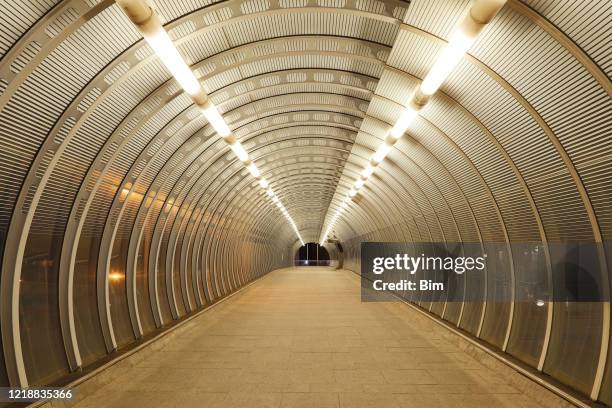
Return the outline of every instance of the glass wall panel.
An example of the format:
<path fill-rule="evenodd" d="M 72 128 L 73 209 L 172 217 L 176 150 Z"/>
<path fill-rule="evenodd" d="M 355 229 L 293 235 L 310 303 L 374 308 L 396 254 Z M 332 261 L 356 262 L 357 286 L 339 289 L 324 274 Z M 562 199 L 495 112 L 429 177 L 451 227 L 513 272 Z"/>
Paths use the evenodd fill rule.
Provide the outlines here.
<path fill-rule="evenodd" d="M 169 234 L 164 234 L 164 240 L 162 246 L 163 252 L 160 251 L 160 262 L 163 262 L 166 267 L 165 273 L 169 274 L 172 284 L 173 295 L 177 306 L 179 316 L 181 317 L 186 314 L 186 309 L 181 290 L 180 272 L 174 268 L 174 264 L 172 262 L 173 249 L 174 245 L 169 240 Z"/>
<path fill-rule="evenodd" d="M 559 380 L 587 394 L 590 393 L 598 361 L 600 348 L 602 315 L 600 303 L 574 302 L 554 302 L 553 322 L 550 345 L 545 364 L 544 371 Z"/>
<path fill-rule="evenodd" d="M 607 404 L 612 406 L 612 338 L 610 338 L 606 368 L 600 395 L 600 400 Z M 608 276 L 609 292 L 606 300 L 610 303 L 610 293 L 612 293 L 612 243 L 606 242 L 604 245 L 604 250 L 606 255 L 608 271 Z"/>
<path fill-rule="evenodd" d="M 4 357 L 4 353 L 2 352 L 2 340 L 0 336 L 0 386 L 9 386 L 8 376 L 6 370 L 5 362 Z M 6 242 L 5 238 L 6 232 L 0 228 L 0 248 L 4 248 L 5 242 Z M 3 259 L 2 257 L 4 252 L 0 249 L 0 266 Z"/>
<path fill-rule="evenodd" d="M 156 268 L 159 268 L 159 262 L 157 264 L 150 259 L 151 252 L 155 250 L 152 246 L 154 231 L 156 223 L 151 221 L 157 219 L 159 223 L 158 217 L 164 205 L 164 201 L 160 199 L 157 199 L 153 201 L 149 216 L 149 221 L 144 226 L 143 236 L 141 240 L 141 247 L 145 251 L 143 254 L 147 260 L 147 274 L 155 274 L 155 280 L 157 284 L 157 299 L 159 303 L 160 313 L 162 318 L 165 323 L 169 322 L 172 318 L 170 309 L 165 290 L 165 276 L 160 274 L 158 270 L 156 273 Z M 147 281 L 147 287 L 148 297 L 151 293 Z"/>
<path fill-rule="evenodd" d="M 602 328 L 602 304 L 598 302 L 601 278 L 600 260 L 597 246 L 590 243 L 566 243 L 551 245 L 551 254 L 553 269 L 554 291 L 554 304 L 552 333 L 544 370 L 557 379 L 587 394 L 591 390 L 600 352 Z"/>
<path fill-rule="evenodd" d="M 192 268 L 191 258 L 189 257 L 191 248 L 193 244 L 191 241 L 190 228 L 187 233 L 184 237 L 181 246 L 181 252 L 179 253 L 181 256 L 180 261 L 180 265 L 183 269 L 186 276 L 187 282 L 187 290 L 192 300 L 194 307 L 197 307 L 197 295 L 194 289 L 194 284 L 196 283 L 194 280 Z"/>
<path fill-rule="evenodd" d="M 159 253 L 160 263 L 163 263 L 165 267 L 165 274 L 169 274 L 169 276 L 172 287 L 166 290 L 174 290 L 172 291 L 177 308 L 179 317 L 185 316 L 186 312 L 185 304 L 182 296 L 180 278 L 180 272 L 174 266 L 172 257 L 174 249 L 174 242 L 170 242 L 170 234 L 173 224 L 176 220 L 179 208 L 178 204 L 171 207 L 171 208 L 167 216 L 166 228 L 163 232 L 162 250 Z"/>
<path fill-rule="evenodd" d="M 192 235 L 190 244 L 189 245 L 186 258 L 183 259 L 188 276 L 190 280 L 189 284 L 193 287 L 195 284 L 195 289 L 193 289 L 195 296 L 199 296 L 203 303 L 205 299 L 203 296 L 201 281 L 199 282 L 200 277 L 196 268 L 194 268 L 194 263 L 197 258 L 197 250 L 196 246 L 198 242 L 198 238 Z M 195 235 L 195 230 L 192 229 L 191 233 Z"/>
<path fill-rule="evenodd" d="M 458 321 L 462 309 L 465 290 L 465 274 L 449 273 L 448 276 L 448 297 L 443 315 L 444 319 L 456 325 Z M 458 257 L 463 255 L 462 249 L 459 245 L 452 243 L 448 243 L 446 250 L 448 254 L 444 256 Z"/>
<path fill-rule="evenodd" d="M 208 281 L 211 298 L 215 300 L 221 297 L 219 287 L 217 274 L 213 267 L 211 260 L 210 236 L 210 229 L 204 232 L 206 234 L 204 239 L 203 248 L 202 259 Z"/>
<path fill-rule="evenodd" d="M 58 261 L 61 248 L 62 236 L 60 232 L 38 233 L 33 229 L 27 240 L 22 268 L 19 302 L 20 328 L 22 350 L 27 375 L 31 385 L 39 385 L 46 384 L 64 375 L 69 373 L 60 327 L 58 299 Z M 61 229 L 57 225 L 50 228 Z"/>
<path fill-rule="evenodd" d="M 211 253 L 212 255 L 210 259 L 212 267 L 215 272 L 217 284 L 218 284 L 220 297 L 225 297 L 228 293 L 228 270 L 226 265 L 221 265 L 220 260 L 219 241 L 217 233 L 217 229 L 215 228 L 211 241 Z"/>
<path fill-rule="evenodd" d="M 73 283 L 75 326 L 77 340 L 82 360 L 85 366 L 104 356 L 107 352 L 100 324 L 97 297 L 97 287 L 96 272 L 100 241 L 101 227 L 95 230 L 83 233 L 80 239 L 76 256 Z"/>
<path fill-rule="evenodd" d="M 187 312 L 188 303 L 188 299 L 184 299 L 182 288 L 183 286 L 180 272 L 179 263 L 180 253 L 175 252 L 175 248 L 172 242 L 171 246 L 165 256 L 169 257 L 169 263 L 171 270 L 167 272 L 172 274 L 172 278 L 173 284 L 174 294 L 179 312 L 179 316 L 184 316 Z M 176 250 L 179 249 L 177 245 Z"/>
<path fill-rule="evenodd" d="M 510 265 L 511 259 L 506 246 L 500 243 L 496 244 L 485 244 L 485 248 L 487 255 L 486 265 L 487 281 L 487 302 L 485 316 L 481 333 L 481 338 L 493 345 L 502 348 L 505 337 L 508 324 L 512 295 L 511 297 L 512 286 Z"/>
<path fill-rule="evenodd" d="M 432 293 L 429 291 L 425 292 L 417 291 L 408 291 L 407 296 L 410 300 L 418 304 L 423 308 L 428 310 L 431 303 Z M 437 256 L 438 248 L 430 243 L 420 243 L 408 246 L 414 248 L 415 254 L 412 256 L 418 256 L 418 254 L 423 253 L 430 254 L 435 253 Z M 423 270 L 419 269 L 415 275 L 415 280 L 418 281 L 421 279 L 431 279 L 431 274 L 437 272 L 427 271 L 427 275 Z"/>
<path fill-rule="evenodd" d="M 158 296 L 161 312 L 165 323 L 167 324 L 173 319 L 170 306 L 167 290 L 172 288 L 167 288 L 166 281 L 166 259 L 164 255 L 167 249 L 167 240 L 162 238 L 162 240 L 158 254 L 157 261 L 157 284 Z"/>
<path fill-rule="evenodd" d="M 110 313 L 116 342 L 118 347 L 121 347 L 135 340 L 134 333 L 130 319 L 127 302 L 127 290 L 125 276 L 126 262 L 129 238 L 121 237 L 117 237 L 114 242 L 110 264 L 108 279 L 109 283 L 109 291 Z M 102 274 L 102 271 L 97 272 Z"/>
<path fill-rule="evenodd" d="M 215 298 L 213 294 L 210 275 L 207 265 L 206 261 L 207 253 L 205 243 L 206 242 L 205 238 L 201 238 L 197 251 L 199 259 L 198 262 L 198 275 L 199 273 L 202 279 L 204 294 L 208 304 L 212 303 Z M 199 234 L 203 234 L 203 227 Z"/>
<path fill-rule="evenodd" d="M 434 278 L 436 282 L 444 282 L 445 286 L 443 291 L 436 291 L 430 296 L 432 297 L 430 307 L 431 312 L 438 316 L 442 315 L 449 293 L 449 279 L 451 279 L 449 272 L 443 269 L 436 268 L 435 272 L 435 278 Z M 439 246 L 435 246 L 433 251 L 436 257 L 443 257 L 447 254 L 446 248 Z M 453 272 L 452 275 L 456 275 Z"/>
<path fill-rule="evenodd" d="M 182 230 L 179 231 L 178 238 L 179 241 L 177 247 L 175 256 L 176 264 L 177 264 L 176 268 L 183 271 L 183 275 L 182 280 L 186 281 L 186 290 L 194 308 L 197 307 L 196 295 L 193 289 L 193 283 L 190 268 L 190 260 L 185 258 L 189 244 L 190 235 L 192 220 L 189 220 Z M 190 217 L 198 214 L 189 213 L 185 216 Z"/>
<path fill-rule="evenodd" d="M 487 273 L 486 269 L 480 270 L 475 269 L 464 273 L 465 277 L 466 302 L 465 303 L 460 323 L 461 328 L 475 335 L 477 334 L 482 315 L 482 311 L 484 304 L 485 274 Z M 470 243 L 463 246 L 463 256 L 476 258 L 483 256 L 483 250 L 481 246 L 475 243 Z"/>
<path fill-rule="evenodd" d="M 139 245 L 136 262 L 136 287 L 138 303 L 138 308 L 142 329 L 144 334 L 147 334 L 156 329 L 150 300 L 149 287 L 149 263 L 148 254 L 150 250 L 151 240 L 149 234 L 144 234 Z"/>
<path fill-rule="evenodd" d="M 177 234 L 176 239 L 177 239 L 176 246 L 173 245 L 173 250 L 169 251 L 168 256 L 172 258 L 173 271 L 175 283 L 175 290 L 177 298 L 177 302 L 183 303 L 182 304 L 186 314 L 189 309 L 189 299 L 185 297 L 183 289 L 188 290 L 188 286 L 184 288 L 185 284 L 184 281 L 184 277 L 181 273 L 180 264 L 181 258 L 182 240 L 180 234 Z M 177 222 L 181 222 L 178 219 Z M 193 300 L 193 296 L 191 299 Z"/>
<path fill-rule="evenodd" d="M 536 367 L 538 363 L 541 352 L 546 329 L 548 302 L 550 298 L 550 288 L 548 276 L 548 267 L 542 244 L 526 244 L 524 245 L 513 245 L 513 254 L 515 273 L 515 295 L 516 299 L 511 332 L 507 352 L 511 354 L 530 365 Z"/>

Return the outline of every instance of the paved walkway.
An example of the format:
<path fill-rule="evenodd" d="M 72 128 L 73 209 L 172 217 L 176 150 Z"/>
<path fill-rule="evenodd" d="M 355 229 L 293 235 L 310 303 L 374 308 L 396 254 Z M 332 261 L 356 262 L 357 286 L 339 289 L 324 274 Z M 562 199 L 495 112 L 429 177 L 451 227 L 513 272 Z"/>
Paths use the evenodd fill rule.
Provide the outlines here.
<path fill-rule="evenodd" d="M 417 407 L 534 407 L 539 406 L 508 384 L 494 372 L 484 367 L 440 336 L 441 328 L 402 303 L 361 303 L 359 280 L 353 273 L 324 268 L 302 267 L 275 271 L 240 293 L 194 319 L 189 329 L 136 366 L 128 369 L 111 383 L 81 402 L 76 407 L 201 407 L 205 408 L 240 407 L 386 408 Z"/>

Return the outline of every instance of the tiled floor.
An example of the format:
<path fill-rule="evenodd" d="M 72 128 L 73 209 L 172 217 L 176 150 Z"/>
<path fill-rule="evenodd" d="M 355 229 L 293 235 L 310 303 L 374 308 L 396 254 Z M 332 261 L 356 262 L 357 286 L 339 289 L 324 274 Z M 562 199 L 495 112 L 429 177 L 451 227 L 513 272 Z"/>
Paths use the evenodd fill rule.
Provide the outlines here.
<path fill-rule="evenodd" d="M 194 319 L 194 324 L 180 336 L 133 368 L 128 369 L 111 383 L 79 403 L 76 407 L 203 407 L 207 408 L 242 407 L 384 408 L 389 407 L 534 407 L 538 405 L 515 389 L 496 373 L 482 366 L 461 350 L 442 339 L 440 327 L 401 303 L 361 303 L 359 279 L 350 272 L 307 267 L 276 271 L 240 293 Z"/>

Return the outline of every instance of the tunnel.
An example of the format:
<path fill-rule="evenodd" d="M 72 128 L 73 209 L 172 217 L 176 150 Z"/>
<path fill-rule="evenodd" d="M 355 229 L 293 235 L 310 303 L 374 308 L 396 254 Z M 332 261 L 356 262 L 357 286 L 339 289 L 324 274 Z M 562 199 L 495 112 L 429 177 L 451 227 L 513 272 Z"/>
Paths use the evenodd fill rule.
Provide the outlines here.
<path fill-rule="evenodd" d="M 612 405 L 612 359 L 610 298 L 612 261 L 612 6 L 608 0 L 47 0 L 0 1 L 0 406 L 150 407 L 543 407 Z"/>

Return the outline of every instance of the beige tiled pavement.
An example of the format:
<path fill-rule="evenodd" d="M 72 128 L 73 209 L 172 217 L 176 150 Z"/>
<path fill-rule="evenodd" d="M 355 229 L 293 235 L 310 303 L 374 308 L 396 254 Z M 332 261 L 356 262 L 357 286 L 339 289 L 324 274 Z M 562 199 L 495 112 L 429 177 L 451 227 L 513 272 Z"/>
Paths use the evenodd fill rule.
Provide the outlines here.
<path fill-rule="evenodd" d="M 110 383 L 76 405 L 80 407 L 181 407 L 312 408 L 491 407 L 537 407 L 536 403 L 502 378 L 444 339 L 440 331 L 445 330 L 402 303 L 361 303 L 359 279 L 353 273 L 323 268 L 306 267 L 275 271 L 231 298 L 194 319 L 190 327 L 159 350 L 150 352 L 147 357 L 134 366 L 126 369 Z"/>

